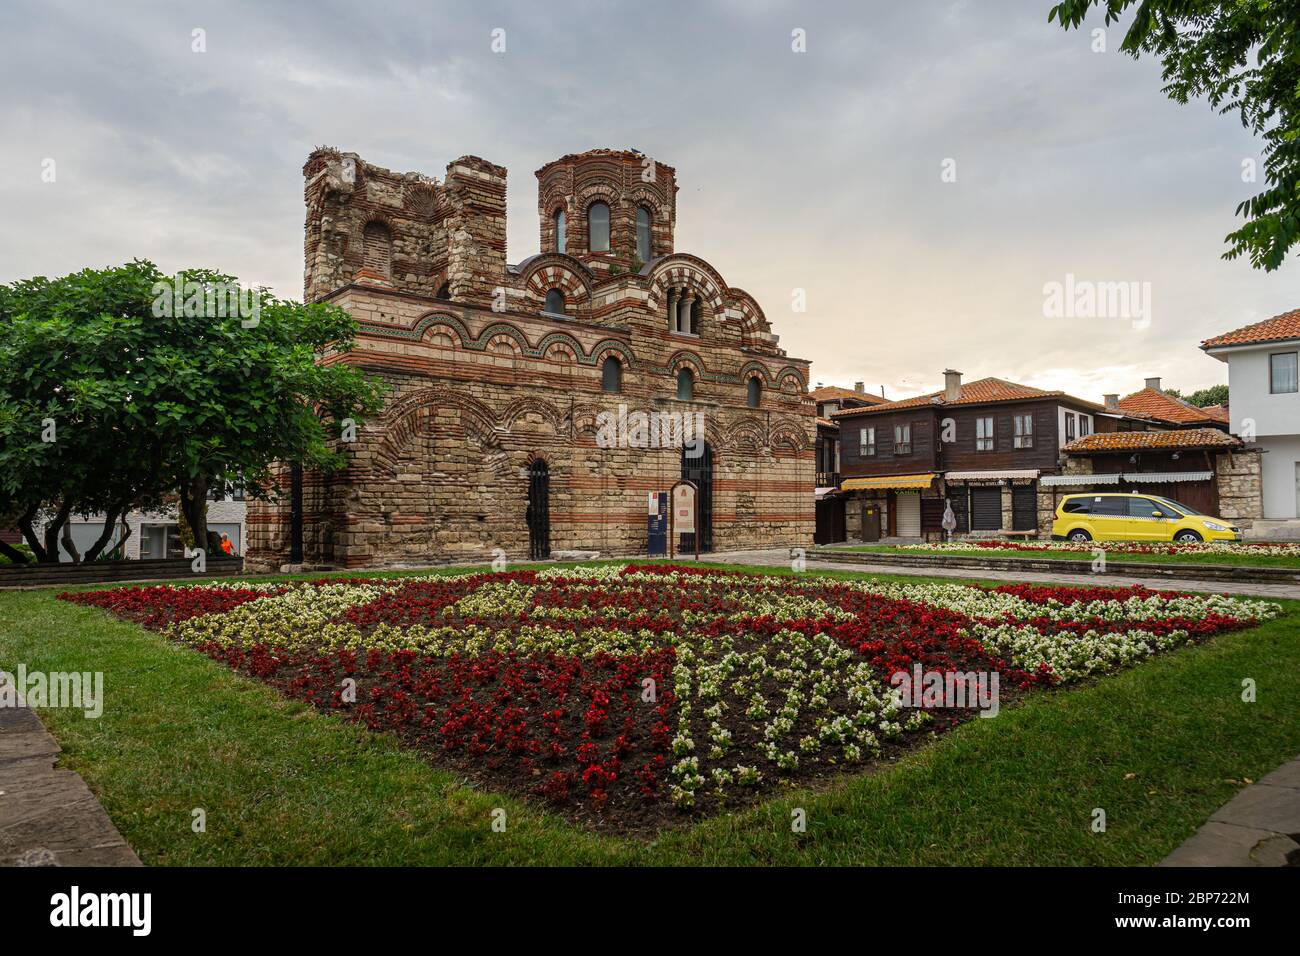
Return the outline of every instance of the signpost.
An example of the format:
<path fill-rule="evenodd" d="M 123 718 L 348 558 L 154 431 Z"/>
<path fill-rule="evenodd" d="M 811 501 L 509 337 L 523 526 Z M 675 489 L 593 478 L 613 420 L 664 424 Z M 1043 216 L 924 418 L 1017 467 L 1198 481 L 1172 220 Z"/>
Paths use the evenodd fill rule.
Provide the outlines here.
<path fill-rule="evenodd" d="M 699 561 L 699 549 L 698 516 L 699 502 L 698 489 L 694 482 L 683 479 L 673 485 L 670 492 L 670 518 L 669 537 L 670 559 L 674 557 L 678 534 L 692 534 L 695 546 L 695 559 Z"/>

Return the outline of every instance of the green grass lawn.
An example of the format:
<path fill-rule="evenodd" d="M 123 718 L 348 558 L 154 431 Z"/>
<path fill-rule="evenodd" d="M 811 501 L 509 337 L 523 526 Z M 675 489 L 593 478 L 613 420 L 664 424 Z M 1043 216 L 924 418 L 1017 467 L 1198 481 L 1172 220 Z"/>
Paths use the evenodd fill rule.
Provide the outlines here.
<path fill-rule="evenodd" d="M 1258 567 L 1275 567 L 1300 569 L 1300 556 L 1238 554 L 1224 553 L 1184 554 L 1127 554 L 1117 551 L 1107 553 L 1108 561 L 1115 563 L 1127 562 L 1157 564 L 1221 565 Z M 1004 558 L 1090 561 L 1094 559 L 1091 551 L 1046 550 L 1038 551 L 1024 551 L 1012 549 L 990 548 L 977 551 L 949 549 L 938 544 L 928 548 L 901 548 L 889 545 L 869 545 L 835 548 L 836 551 L 888 553 L 918 555 L 952 555 L 977 558 L 982 556 Z M 1106 549 L 1107 542 L 1095 542 L 1097 548 Z"/>
<path fill-rule="evenodd" d="M 59 602 L 56 589 L 0 593 L 0 667 L 50 671 L 97 670 L 106 674 L 103 718 L 88 721 L 78 711 L 47 709 L 40 714 L 65 751 L 61 764 L 81 773 L 145 864 L 870 864 L 1101 865 L 1157 863 L 1241 787 L 1300 752 L 1300 602 L 1286 602 L 1288 615 L 1252 630 L 1225 634 L 1202 646 L 1184 648 L 1085 687 L 1036 693 L 992 719 L 976 719 L 902 759 L 661 835 L 654 843 L 594 834 L 510 797 L 474 789 L 388 738 L 293 702 L 201 655 L 95 609 Z M 1258 681 L 1258 702 L 1241 702 L 1241 681 L 1248 676 Z M 796 806 L 807 812 L 807 833 L 791 833 L 790 814 Z M 1089 827 L 1095 807 L 1107 812 L 1108 830 L 1094 834 Z M 207 833 L 191 832 L 193 808 L 206 810 Z M 506 809 L 506 832 L 493 832 L 490 814 Z"/>

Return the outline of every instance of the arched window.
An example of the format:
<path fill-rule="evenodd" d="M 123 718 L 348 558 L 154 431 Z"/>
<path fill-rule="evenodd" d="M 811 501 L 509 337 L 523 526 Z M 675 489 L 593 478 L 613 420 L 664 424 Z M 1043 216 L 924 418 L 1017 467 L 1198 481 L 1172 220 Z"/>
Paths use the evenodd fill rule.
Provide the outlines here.
<path fill-rule="evenodd" d="M 700 300 L 697 298 L 692 301 L 689 314 L 689 328 L 685 330 L 694 335 L 700 335 Z"/>
<path fill-rule="evenodd" d="M 651 258 L 651 224 L 652 220 L 650 211 L 645 206 L 638 206 L 636 212 L 636 230 L 637 256 L 643 264 L 649 262 Z"/>
<path fill-rule="evenodd" d="M 566 219 L 564 209 L 562 208 L 556 210 L 553 216 L 555 240 L 555 251 L 562 253 L 566 253 Z"/>
<path fill-rule="evenodd" d="M 552 288 L 546 293 L 543 311 L 554 314 L 565 314 L 565 299 L 561 290 L 557 288 Z"/>
<path fill-rule="evenodd" d="M 610 212 L 607 204 L 597 201 L 588 208 L 588 228 L 589 252 L 608 252 L 610 248 Z"/>
<path fill-rule="evenodd" d="M 681 401 L 693 401 L 694 379 L 693 374 L 689 368 L 681 368 L 677 375 L 677 399 Z"/>
<path fill-rule="evenodd" d="M 604 361 L 602 368 L 602 387 L 604 392 L 611 393 L 617 393 L 621 391 L 621 379 L 622 365 L 618 358 L 611 356 Z"/>
<path fill-rule="evenodd" d="M 747 406 L 751 408 L 758 408 L 761 402 L 762 386 L 760 379 L 757 377 L 750 377 L 747 383 Z"/>
<path fill-rule="evenodd" d="M 390 277 L 392 245 L 391 235 L 387 226 L 380 222 L 370 222 L 363 228 L 363 266 L 384 277 Z"/>

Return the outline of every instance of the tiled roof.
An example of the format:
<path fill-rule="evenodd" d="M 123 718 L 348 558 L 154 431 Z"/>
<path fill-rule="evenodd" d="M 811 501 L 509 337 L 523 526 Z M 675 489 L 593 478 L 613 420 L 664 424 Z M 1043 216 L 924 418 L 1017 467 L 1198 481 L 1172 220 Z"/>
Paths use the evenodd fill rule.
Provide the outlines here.
<path fill-rule="evenodd" d="M 815 401 L 828 401 L 840 399 L 852 399 L 868 405 L 880 404 L 886 401 L 883 397 L 836 386 L 822 386 L 809 392 L 810 397 Z"/>
<path fill-rule="evenodd" d="M 1225 424 L 1230 423 L 1230 415 L 1228 406 L 1217 404 L 1203 407 L 1203 411 L 1215 419 Z"/>
<path fill-rule="evenodd" d="M 1226 413 L 1216 413 L 1204 408 L 1200 408 L 1164 392 L 1151 388 L 1145 388 L 1119 400 L 1119 407 L 1126 413 L 1147 416 L 1169 422 L 1180 424 L 1191 424 L 1203 422 L 1229 422 Z"/>
<path fill-rule="evenodd" d="M 1206 340 L 1202 343 L 1201 348 L 1206 349 L 1218 347 L 1257 344 L 1295 339 L 1300 339 L 1300 308 L 1279 315 L 1264 321 L 1240 328 Z"/>
<path fill-rule="evenodd" d="M 1197 428 L 1158 432 L 1153 431 L 1131 432 L 1094 433 L 1075 440 L 1064 447 L 1066 453 L 1079 454 L 1149 450 L 1171 450 L 1209 448 L 1231 449 L 1241 447 L 1242 442 L 1233 436 L 1214 428 Z"/>
<path fill-rule="evenodd" d="M 929 406 L 946 406 L 981 404 L 1041 398 L 1062 398 L 1087 407 L 1103 411 L 1103 406 L 1070 396 L 1060 390 L 1048 391 L 1006 381 L 994 376 L 962 384 L 960 396 L 953 402 L 942 401 L 943 390 L 916 397 L 875 405 L 869 408 L 840 410 L 831 415 L 835 418 Z"/>
<path fill-rule="evenodd" d="M 839 424 L 823 417 L 817 417 L 816 421 L 818 426 L 822 426 L 830 428 L 839 429 Z"/>

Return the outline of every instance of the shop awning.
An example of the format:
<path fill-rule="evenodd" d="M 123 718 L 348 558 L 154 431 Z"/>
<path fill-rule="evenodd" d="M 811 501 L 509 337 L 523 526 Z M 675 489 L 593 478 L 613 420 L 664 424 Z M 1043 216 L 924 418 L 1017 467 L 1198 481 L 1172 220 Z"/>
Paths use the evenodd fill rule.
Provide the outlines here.
<path fill-rule="evenodd" d="M 945 479 L 949 481 L 988 480 L 1017 479 L 1037 479 L 1040 473 L 1038 469 L 1011 469 L 1009 470 L 952 471 L 944 472 Z"/>
<path fill-rule="evenodd" d="M 1076 475 L 1051 475 L 1040 478 L 1039 483 L 1041 487 L 1068 486 L 1110 485 L 1119 484 L 1121 474 L 1078 474 Z"/>
<path fill-rule="evenodd" d="M 1196 471 L 1194 472 L 1141 473 L 1125 473 L 1123 477 L 1125 481 L 1133 483 L 1164 483 L 1205 481 L 1213 478 L 1213 473 L 1209 471 Z"/>
<path fill-rule="evenodd" d="M 935 473 L 891 476 L 877 476 L 845 479 L 841 484 L 840 489 L 846 491 L 877 489 L 924 489 L 929 488 L 935 477 Z"/>

